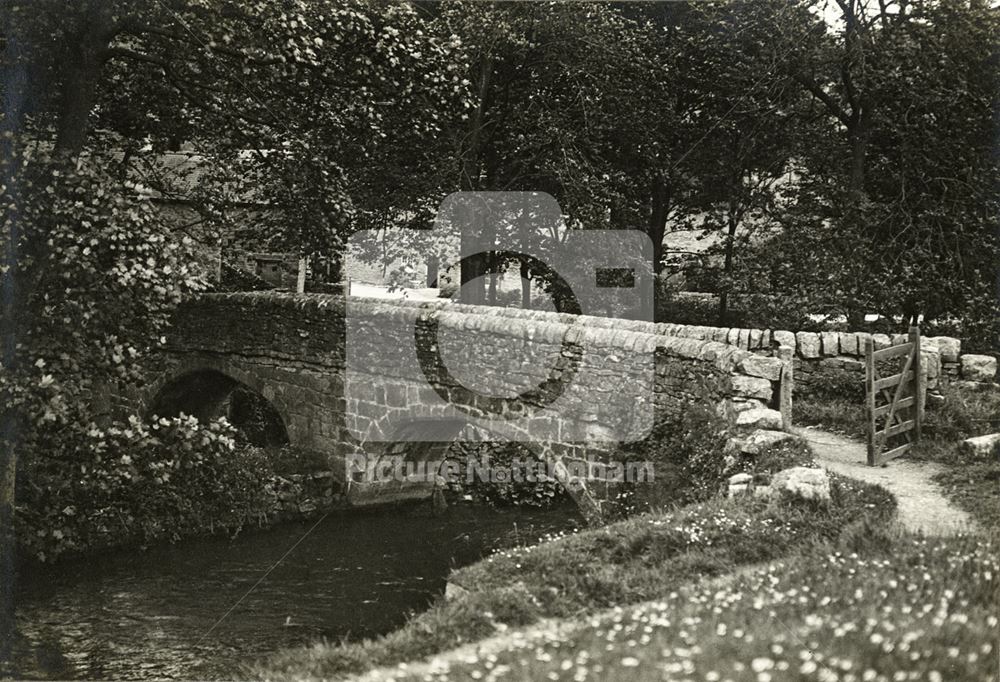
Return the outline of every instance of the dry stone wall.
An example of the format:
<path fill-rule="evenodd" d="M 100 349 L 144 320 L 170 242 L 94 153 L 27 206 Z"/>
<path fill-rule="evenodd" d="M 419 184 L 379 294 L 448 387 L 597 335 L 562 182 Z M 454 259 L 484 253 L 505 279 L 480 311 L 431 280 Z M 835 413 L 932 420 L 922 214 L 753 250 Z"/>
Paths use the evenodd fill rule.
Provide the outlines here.
<path fill-rule="evenodd" d="M 762 355 L 773 355 L 780 346 L 790 347 L 794 355 L 796 384 L 806 389 L 832 375 L 846 371 L 863 373 L 866 343 L 871 339 L 876 350 L 907 342 L 907 334 L 873 334 L 865 332 L 792 332 L 784 330 L 726 328 L 688 325 L 664 324 L 657 326 L 660 333 L 688 338 L 709 339 L 723 342 Z M 922 361 L 927 371 L 928 387 L 933 389 L 951 381 L 961 380 L 978 382 L 993 381 L 996 375 L 996 360 L 987 356 L 961 355 L 961 340 L 951 337 L 922 337 Z"/>

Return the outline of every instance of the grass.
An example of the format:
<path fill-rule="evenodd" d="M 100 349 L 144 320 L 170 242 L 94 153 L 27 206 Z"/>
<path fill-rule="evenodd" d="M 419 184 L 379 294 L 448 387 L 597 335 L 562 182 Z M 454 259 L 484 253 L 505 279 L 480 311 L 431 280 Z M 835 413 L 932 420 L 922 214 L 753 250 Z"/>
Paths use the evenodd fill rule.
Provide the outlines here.
<path fill-rule="evenodd" d="M 817 426 L 838 434 L 857 439 L 865 439 L 867 430 L 867 414 L 863 400 L 853 400 L 837 397 L 808 396 L 793 399 L 793 424 L 807 426 Z"/>
<path fill-rule="evenodd" d="M 519 639 L 482 657 L 468 655 L 426 671 L 398 671 L 391 679 L 627 680 L 637 682 L 668 679 L 872 681 L 907 680 L 997 680 L 1000 642 L 997 613 L 1000 596 L 1000 547 L 997 536 L 936 539 L 881 535 L 877 543 L 868 542 L 864 552 L 822 551 L 798 555 L 738 576 L 724 584 L 699 583 L 633 607 L 615 609 L 585 621 L 578 629 L 557 633 L 543 632 Z"/>
<path fill-rule="evenodd" d="M 447 650 L 547 618 L 577 617 L 610 607 L 668 598 L 671 593 L 700 580 L 727 575 L 739 568 L 776 560 L 817 542 L 850 543 L 885 523 L 894 511 L 895 501 L 882 489 L 835 478 L 830 504 L 785 499 L 717 498 L 667 513 L 648 514 L 531 546 L 504 551 L 454 573 L 451 581 L 469 590 L 461 599 L 437 601 L 429 610 L 413 617 L 402 629 L 378 639 L 354 643 L 320 644 L 279 654 L 250 674 L 270 679 L 337 678 L 379 666 L 393 666 Z"/>

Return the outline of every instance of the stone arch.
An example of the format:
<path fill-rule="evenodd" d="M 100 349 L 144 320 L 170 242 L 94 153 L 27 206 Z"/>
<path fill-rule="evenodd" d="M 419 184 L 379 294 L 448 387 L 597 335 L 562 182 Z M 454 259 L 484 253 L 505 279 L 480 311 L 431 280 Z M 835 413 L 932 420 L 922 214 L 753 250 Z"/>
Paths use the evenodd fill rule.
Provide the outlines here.
<path fill-rule="evenodd" d="M 182 413 L 194 416 L 200 421 L 205 422 L 218 417 L 225 417 L 251 444 L 266 447 L 277 447 L 289 444 L 290 440 L 287 422 L 279 407 L 265 397 L 263 390 L 214 367 L 204 367 L 195 369 L 188 368 L 173 375 L 161 383 L 148 402 L 146 416 L 175 417 Z"/>

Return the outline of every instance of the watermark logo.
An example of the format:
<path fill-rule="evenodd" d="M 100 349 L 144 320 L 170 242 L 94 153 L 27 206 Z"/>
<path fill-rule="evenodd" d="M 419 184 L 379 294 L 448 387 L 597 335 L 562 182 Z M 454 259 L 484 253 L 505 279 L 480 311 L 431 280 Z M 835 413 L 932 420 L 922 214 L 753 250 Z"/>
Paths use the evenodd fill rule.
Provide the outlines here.
<path fill-rule="evenodd" d="M 393 482 L 462 485 L 488 484 L 493 485 L 545 483 L 558 480 L 559 473 L 555 462 L 532 458 L 517 458 L 496 460 L 488 455 L 415 460 L 399 455 L 371 458 L 361 452 L 345 457 L 346 480 L 356 483 L 381 484 Z M 649 483 L 654 480 L 654 464 L 646 460 L 606 461 L 591 456 L 585 459 L 562 462 L 566 474 L 573 478 L 617 484 L 624 483 L 632 484 Z"/>
<path fill-rule="evenodd" d="M 346 309 L 345 396 L 349 431 L 361 442 L 452 441 L 469 425 L 487 432 L 495 441 L 626 442 L 643 438 L 652 426 L 655 345 L 647 335 L 608 319 L 651 320 L 653 295 L 652 244 L 645 233 L 629 230 L 578 229 L 567 225 L 557 202 L 549 194 L 529 192 L 463 192 L 450 195 L 439 208 L 432 230 L 388 229 L 362 231 L 352 236 L 347 253 L 367 258 L 367 267 L 433 277 L 461 284 L 452 301 L 382 301 L 349 297 Z M 485 302 L 513 303 L 512 307 L 482 307 Z"/>

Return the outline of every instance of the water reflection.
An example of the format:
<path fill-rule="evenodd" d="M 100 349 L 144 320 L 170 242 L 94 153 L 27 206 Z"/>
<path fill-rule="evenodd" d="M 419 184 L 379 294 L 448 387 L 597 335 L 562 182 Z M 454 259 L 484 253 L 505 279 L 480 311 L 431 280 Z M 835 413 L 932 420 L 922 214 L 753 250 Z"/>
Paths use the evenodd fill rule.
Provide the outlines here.
<path fill-rule="evenodd" d="M 282 557 L 314 524 L 288 524 L 272 530 L 244 534 L 233 541 L 222 538 L 199 539 L 138 553 L 124 553 L 46 568 L 24 578 L 19 601 L 19 625 L 23 638 L 18 646 L 19 676 L 28 679 L 228 679 L 239 674 L 239 666 L 274 651 L 320 639 L 355 639 L 385 633 L 401 625 L 409 613 L 423 609 L 443 590 L 449 569 L 473 562 L 498 546 L 512 543 L 515 531 L 522 542 L 581 523 L 574 509 L 494 511 L 482 508 L 455 507 L 436 517 L 425 506 L 331 515 L 317 525 L 283 561 Z"/>

